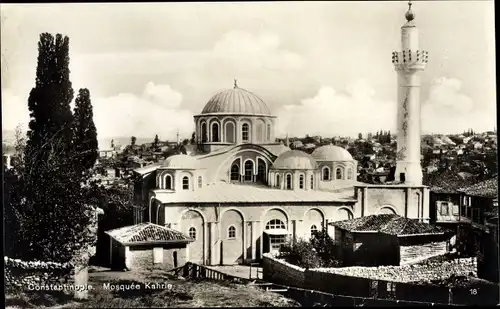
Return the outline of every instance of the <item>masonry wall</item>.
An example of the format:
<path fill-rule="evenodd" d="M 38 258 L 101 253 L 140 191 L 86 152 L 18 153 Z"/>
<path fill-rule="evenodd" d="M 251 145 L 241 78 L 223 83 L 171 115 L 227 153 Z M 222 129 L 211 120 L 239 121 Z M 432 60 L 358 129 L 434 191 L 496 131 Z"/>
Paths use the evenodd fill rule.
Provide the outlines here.
<path fill-rule="evenodd" d="M 447 279 L 453 275 L 460 276 L 477 275 L 477 262 L 475 258 L 458 259 L 454 261 L 414 265 L 397 266 L 361 267 L 323 268 L 304 270 L 269 255 L 265 254 L 263 260 L 263 268 L 264 280 L 271 281 L 277 283 L 342 295 L 363 296 L 369 296 L 373 282 L 383 282 L 386 286 L 388 281 L 396 284 L 403 283 L 423 283 L 435 280 Z M 411 285 L 401 285 L 401 289 L 405 286 L 407 292 Z"/>
<path fill-rule="evenodd" d="M 413 262 L 444 254 L 448 252 L 448 241 L 442 241 L 440 242 L 435 242 L 423 244 L 400 246 L 400 265 L 404 265 Z"/>
<path fill-rule="evenodd" d="M 169 270 L 174 268 L 174 252 L 177 252 L 177 267 L 184 265 L 186 262 L 186 254 L 187 254 L 185 245 L 163 245 L 163 263 L 154 264 L 153 255 L 153 250 L 154 246 L 148 245 L 144 246 L 132 246 L 125 250 L 126 252 L 126 261 L 127 267 L 131 270 L 147 270 L 156 268 L 159 269 L 165 269 Z"/>

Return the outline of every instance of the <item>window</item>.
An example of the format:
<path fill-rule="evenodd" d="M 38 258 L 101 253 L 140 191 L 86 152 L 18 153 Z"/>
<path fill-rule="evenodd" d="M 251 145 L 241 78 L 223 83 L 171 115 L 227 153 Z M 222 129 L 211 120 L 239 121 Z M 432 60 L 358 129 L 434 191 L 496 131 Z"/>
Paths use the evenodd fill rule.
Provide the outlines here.
<path fill-rule="evenodd" d="M 245 162 L 244 167 L 244 180 L 250 182 L 252 181 L 253 171 L 253 162 L 249 160 Z"/>
<path fill-rule="evenodd" d="M 343 179 L 343 175 L 342 170 L 341 168 L 337 168 L 336 171 L 336 179 Z"/>
<path fill-rule="evenodd" d="M 311 236 L 312 236 L 316 233 L 314 232 L 317 232 L 317 227 L 316 225 L 312 225 L 310 229 Z"/>
<path fill-rule="evenodd" d="M 235 141 L 235 134 L 234 129 L 235 127 L 233 123 L 231 122 L 227 122 L 225 125 L 225 142 L 230 143 L 234 143 Z"/>
<path fill-rule="evenodd" d="M 202 178 L 200 175 L 198 178 L 198 187 L 201 188 L 202 188 L 202 187 L 203 181 L 202 183 Z"/>
<path fill-rule="evenodd" d="M 201 130 L 202 142 L 206 142 L 208 137 L 207 136 L 207 127 L 206 123 L 202 123 L 201 128 Z"/>
<path fill-rule="evenodd" d="M 277 187 L 281 187 L 280 182 L 280 176 L 278 173 L 276 176 L 276 185 Z"/>
<path fill-rule="evenodd" d="M 212 142 L 219 142 L 219 124 L 217 123 L 213 123 L 212 126 Z"/>
<path fill-rule="evenodd" d="M 186 176 L 184 176 L 182 180 L 182 184 L 183 190 L 189 190 L 189 178 Z"/>
<path fill-rule="evenodd" d="M 230 179 L 232 181 L 239 181 L 240 177 L 239 166 L 238 164 L 233 164 L 231 168 L 231 172 Z"/>
<path fill-rule="evenodd" d="M 270 141 L 271 139 L 271 125 L 269 124 L 267 124 L 267 141 Z"/>
<path fill-rule="evenodd" d="M 162 247 L 156 247 L 154 248 L 153 249 L 153 263 L 155 264 L 162 263 L 163 261 L 163 252 L 164 252 Z"/>
<path fill-rule="evenodd" d="M 245 123 L 245 124 L 242 125 L 242 140 L 245 142 L 249 141 L 249 125 Z"/>
<path fill-rule="evenodd" d="M 265 229 L 286 229 L 285 226 L 285 225 L 282 220 L 276 219 L 271 219 L 266 225 Z"/>
<path fill-rule="evenodd" d="M 304 175 L 300 175 L 299 178 L 299 187 L 300 189 L 304 189 Z"/>
<path fill-rule="evenodd" d="M 165 180 L 165 189 L 172 189 L 172 179 L 171 175 L 166 175 Z"/>
<path fill-rule="evenodd" d="M 230 226 L 228 229 L 228 238 L 231 239 L 235 239 L 236 237 L 236 230 L 235 226 Z"/>
<path fill-rule="evenodd" d="M 195 241 L 196 239 L 196 229 L 193 227 L 191 227 L 188 232 L 190 238 L 194 239 Z"/>
<path fill-rule="evenodd" d="M 349 168 L 347 171 L 347 179 L 350 180 L 353 178 L 353 173 L 352 168 Z"/>
<path fill-rule="evenodd" d="M 291 174 L 287 174 L 286 177 L 286 188 L 287 190 L 291 190 L 292 188 L 292 176 Z"/>
<path fill-rule="evenodd" d="M 311 175 L 310 180 L 310 187 L 312 191 L 314 188 L 314 175 Z"/>
<path fill-rule="evenodd" d="M 328 167 L 324 167 L 322 171 L 322 179 L 325 181 L 330 180 L 330 169 Z"/>
<path fill-rule="evenodd" d="M 260 160 L 259 158 L 258 167 L 258 174 L 257 172 L 258 180 L 261 182 L 265 182 L 266 178 L 266 170 L 265 163 Z"/>
<path fill-rule="evenodd" d="M 446 202 L 441 202 L 440 205 L 440 215 L 443 216 L 448 216 L 450 215 L 449 210 L 449 204 Z"/>

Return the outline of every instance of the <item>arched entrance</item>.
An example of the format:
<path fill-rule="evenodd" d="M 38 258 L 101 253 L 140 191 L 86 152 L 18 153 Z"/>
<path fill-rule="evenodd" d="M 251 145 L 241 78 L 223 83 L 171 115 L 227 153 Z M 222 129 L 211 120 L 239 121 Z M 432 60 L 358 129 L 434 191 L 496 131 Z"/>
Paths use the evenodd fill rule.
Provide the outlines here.
<path fill-rule="evenodd" d="M 242 215 L 235 209 L 225 211 L 222 215 L 221 224 L 222 239 L 221 252 L 221 265 L 229 265 L 238 264 L 243 262 L 243 252 L 244 248 L 243 237 L 243 230 L 244 228 Z"/>
<path fill-rule="evenodd" d="M 286 228 L 285 222 L 279 219 L 271 219 L 266 224 L 264 233 L 265 233 L 267 237 L 264 237 L 264 253 L 269 252 L 273 254 L 279 253 L 282 246 L 286 244 L 288 239 L 288 232 Z"/>
<path fill-rule="evenodd" d="M 200 213 L 194 210 L 190 210 L 182 215 L 181 222 L 181 229 L 183 233 L 193 239 L 195 240 L 189 244 L 189 254 L 187 258 L 191 262 L 200 264 L 204 264 L 204 232 L 203 228 L 204 224 L 204 220 Z"/>

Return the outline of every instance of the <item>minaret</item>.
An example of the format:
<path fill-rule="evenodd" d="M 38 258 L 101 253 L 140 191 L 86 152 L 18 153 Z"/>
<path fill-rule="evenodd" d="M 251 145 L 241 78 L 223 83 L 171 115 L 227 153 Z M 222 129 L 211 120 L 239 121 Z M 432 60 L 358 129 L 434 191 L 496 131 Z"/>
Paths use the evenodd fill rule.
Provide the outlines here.
<path fill-rule="evenodd" d="M 177 135 L 176 133 L 177 139 L 177 145 L 181 145 L 180 144 L 179 129 L 177 129 Z"/>
<path fill-rule="evenodd" d="M 418 30 L 413 21 L 415 16 L 411 9 L 411 0 L 408 4 L 409 8 L 405 15 L 407 22 L 401 27 L 401 34 L 402 50 L 398 52 L 393 52 L 392 61 L 398 74 L 398 84 L 397 101 L 398 105 L 397 120 L 397 159 L 395 175 L 396 182 L 402 182 L 413 185 L 421 185 L 423 176 L 420 160 L 421 152 L 421 113 L 420 90 L 420 78 L 419 73 L 424 70 L 428 60 L 428 52 L 419 49 L 419 37 Z"/>

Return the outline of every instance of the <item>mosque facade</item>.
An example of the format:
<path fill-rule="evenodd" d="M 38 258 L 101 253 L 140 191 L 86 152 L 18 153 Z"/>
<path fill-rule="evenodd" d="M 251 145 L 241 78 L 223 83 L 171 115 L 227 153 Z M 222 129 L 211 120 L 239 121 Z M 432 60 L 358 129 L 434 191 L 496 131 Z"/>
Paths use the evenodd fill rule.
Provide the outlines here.
<path fill-rule="evenodd" d="M 374 185 L 357 182 L 357 163 L 346 149 L 332 145 L 319 146 L 312 154 L 290 149 L 286 145 L 276 142 L 276 118 L 263 100 L 255 94 L 240 87 L 235 83 L 234 87 L 215 94 L 204 107 L 200 114 L 194 116 L 195 131 L 200 151 L 190 155 L 176 155 L 169 157 L 162 163 L 141 168 L 134 171 L 140 176 L 135 197 L 147 206 L 146 219 L 150 222 L 169 227 L 182 232 L 194 240 L 188 247 L 187 260 L 197 263 L 210 265 L 247 263 L 260 260 L 263 253 L 277 251 L 282 244 L 302 238 L 309 238 L 312 232 L 328 226 L 328 221 L 336 221 L 383 213 L 393 213 L 406 217 L 429 221 L 429 189 L 418 183 L 406 183 L 401 181 L 388 185 Z M 408 134 L 420 134 L 419 128 L 405 132 L 404 140 L 412 141 Z"/>

